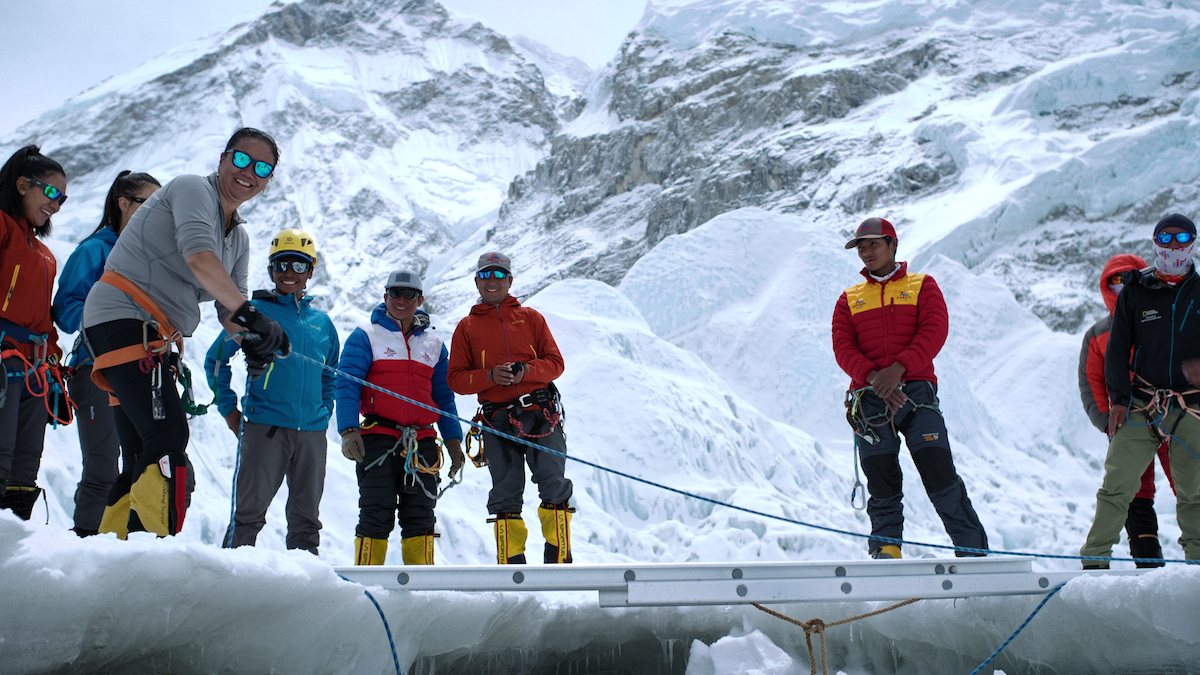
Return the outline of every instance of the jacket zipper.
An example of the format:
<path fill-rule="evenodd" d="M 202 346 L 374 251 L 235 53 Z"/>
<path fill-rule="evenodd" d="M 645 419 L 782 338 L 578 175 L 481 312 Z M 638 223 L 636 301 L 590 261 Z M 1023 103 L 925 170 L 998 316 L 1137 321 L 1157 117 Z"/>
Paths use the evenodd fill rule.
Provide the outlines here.
<path fill-rule="evenodd" d="M 21 265 L 16 263 L 14 270 L 9 290 L 8 290 L 5 301 L 2 307 L 0 307 L 0 311 L 7 311 L 8 306 L 14 292 L 16 283 Z"/>

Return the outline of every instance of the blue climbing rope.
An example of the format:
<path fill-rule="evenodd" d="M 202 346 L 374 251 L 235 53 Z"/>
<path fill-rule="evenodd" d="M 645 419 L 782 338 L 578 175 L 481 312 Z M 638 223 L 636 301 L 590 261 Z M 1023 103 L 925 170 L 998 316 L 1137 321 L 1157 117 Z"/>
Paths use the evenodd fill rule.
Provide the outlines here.
<path fill-rule="evenodd" d="M 1054 595 L 1066 585 L 1066 581 L 1056 587 L 1049 593 L 1045 596 L 1034 610 L 1014 632 L 981 664 L 969 675 L 977 675 L 993 661 L 997 658 L 1002 651 L 1012 642 L 1041 610 Z"/>
<path fill-rule="evenodd" d="M 913 541 L 859 533 L 806 522 L 731 504 L 669 486 L 542 446 L 523 438 L 517 437 L 446 412 L 371 383 L 293 350 L 288 358 L 297 357 L 310 362 L 345 378 L 418 407 L 458 421 L 504 439 L 527 446 L 536 450 L 575 461 L 605 472 L 686 497 L 748 514 L 831 533 L 901 545 L 919 546 L 978 555 L 1000 554 L 1049 559 L 1108 562 L 1113 561 L 1195 564 L 1195 561 L 1176 559 L 1154 559 L 1060 555 L 1018 551 L 973 548 Z"/>
<path fill-rule="evenodd" d="M 399 663 L 393 636 L 388 622 L 382 608 L 370 592 L 365 588 L 362 590 L 375 607 L 383 623 L 388 639 L 394 664 L 396 675 L 403 675 Z M 338 576 L 345 581 L 355 584 L 357 583 L 339 574 Z"/>

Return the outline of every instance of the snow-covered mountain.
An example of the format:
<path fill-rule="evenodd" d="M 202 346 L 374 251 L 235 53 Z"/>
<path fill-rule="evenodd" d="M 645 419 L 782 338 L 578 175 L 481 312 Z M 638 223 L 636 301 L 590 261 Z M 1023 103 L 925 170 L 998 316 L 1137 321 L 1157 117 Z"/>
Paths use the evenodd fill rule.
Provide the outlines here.
<path fill-rule="evenodd" d="M 61 261 L 98 220 L 103 193 L 119 169 L 149 170 L 160 178 L 211 171 L 230 131 L 246 123 L 274 133 L 284 150 L 277 180 L 245 210 L 258 252 L 280 227 L 301 225 L 317 235 L 322 261 L 313 290 L 344 332 L 365 319 L 388 269 L 410 264 L 424 271 L 434 325 L 447 337 L 475 297 L 468 273 L 484 248 L 509 250 L 518 266 L 515 291 L 546 315 L 567 360 L 563 388 L 571 454 L 714 499 L 808 523 L 866 533 L 867 519 L 847 503 L 855 472 L 842 401 L 846 379 L 833 361 L 828 331 L 833 302 L 857 278 L 858 260 L 841 244 L 863 217 L 882 214 L 899 225 L 902 257 L 939 279 L 951 310 L 951 336 L 936 365 L 957 464 L 996 549 L 1074 555 L 1091 520 L 1105 444 L 1081 412 L 1074 376 L 1081 332 L 1104 309 L 1095 286 L 1100 267 L 1112 252 L 1145 250 L 1151 223 L 1172 210 L 1196 216 L 1200 9 L 1196 2 L 889 0 L 655 0 L 608 66 L 591 75 L 567 58 L 459 17 L 430 0 L 302 0 L 107 81 L 2 139 L 1 155 L 32 139 L 67 166 L 71 197 L 50 243 Z M 312 593 L 272 606 L 281 616 L 350 594 L 310 560 L 284 554 L 282 492 L 254 551 L 216 552 L 226 522 L 236 447 L 221 419 L 194 419 L 190 450 L 200 483 L 182 535 L 164 547 L 164 560 L 201 578 L 187 593 L 212 593 L 202 580 L 229 574 L 260 580 L 267 592 L 217 594 L 222 612 L 210 614 L 188 595 L 171 601 L 196 619 L 125 625 L 119 617 L 151 606 L 154 595 L 134 595 L 118 612 L 105 603 L 135 581 L 117 571 L 132 554 L 153 556 L 158 541 L 73 540 L 67 531 L 80 464 L 74 428 L 50 432 L 42 471 L 50 526 L 17 523 L 1 512 L 0 597 L 78 594 L 69 614 L 50 602 L 34 623 L 0 611 L 0 663 L 22 663 L 21 670 L 329 671 L 379 670 L 377 627 L 359 615 L 328 636 L 346 651 L 249 607 L 304 581 Z M 580 464 L 568 464 L 577 488 L 576 558 L 593 562 L 861 558 L 863 541 L 672 496 Z M 1014 672 L 1189 672 L 1200 659 L 1195 575 L 1176 566 L 1133 581 L 1092 581 L 1065 588 L 1036 621 L 1081 628 L 1014 643 L 1000 664 Z M 394 593 L 382 605 L 413 632 L 399 648 L 412 663 L 477 673 L 490 654 L 496 672 L 552 672 L 555 655 L 596 656 L 584 646 L 613 617 L 588 598 L 519 600 Z M 915 622 L 897 619 L 829 636 L 834 663 L 848 672 L 937 672 L 977 665 L 1032 608 L 1028 597 L 930 603 Z M 799 635 L 739 611 L 628 612 L 623 637 L 589 644 L 643 654 L 677 640 L 696 657 L 687 672 L 807 672 Z M 438 505 L 440 563 L 488 563 L 494 547 L 485 517 L 487 474 L 468 466 L 467 480 Z M 355 475 L 331 433 L 321 562 L 347 564 L 357 515 Z M 949 543 L 906 455 L 908 539 Z M 1160 472 L 1158 503 L 1165 555 L 1181 558 L 1170 490 Z M 217 330 L 208 310 L 187 354 L 193 370 Z M 580 631 L 555 641 L 558 619 L 579 620 Z M 473 641 L 446 636 L 461 617 Z M 1172 603 L 1155 604 L 1163 588 L 1185 589 Z M 71 591 L 92 575 L 100 591 Z M 1038 561 L 1044 569 L 1074 567 L 1070 561 Z M 462 396 L 458 410 L 470 418 L 475 402 Z M 906 556 L 939 551 L 910 545 Z M 268 623 L 271 648 L 256 634 Z"/>

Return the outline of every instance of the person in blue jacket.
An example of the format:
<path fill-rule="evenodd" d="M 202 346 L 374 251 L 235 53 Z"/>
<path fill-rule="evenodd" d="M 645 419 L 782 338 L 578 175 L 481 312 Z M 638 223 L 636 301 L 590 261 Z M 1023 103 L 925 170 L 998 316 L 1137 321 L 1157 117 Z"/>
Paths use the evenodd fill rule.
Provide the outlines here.
<path fill-rule="evenodd" d="M 343 441 L 343 455 L 357 462 L 360 513 L 355 542 L 355 565 L 384 565 L 390 535 L 399 515 L 403 564 L 434 564 L 435 515 L 441 454 L 437 446 L 436 422 L 452 461 L 449 475 L 452 480 L 466 460 L 461 448 L 462 430 L 456 419 L 457 411 L 454 395 L 446 381 L 450 353 L 431 325 L 429 315 L 419 309 L 424 300 L 422 279 L 414 270 L 400 270 L 390 273 L 381 302 L 371 313 L 370 323 L 356 328 L 347 339 L 341 360 L 341 370 L 357 379 L 340 378 L 337 385 L 337 422 Z M 420 407 L 357 382 L 362 380 L 427 406 Z"/>
<path fill-rule="evenodd" d="M 253 544 L 266 521 L 266 511 L 286 476 L 288 483 L 286 548 L 303 549 L 317 555 L 320 538 L 319 504 L 323 493 L 327 451 L 326 432 L 334 409 L 335 373 L 300 358 L 280 358 L 264 365 L 248 359 L 248 378 L 241 411 L 230 385 L 232 376 L 229 360 L 241 347 L 224 333 L 209 349 L 205 363 L 208 382 L 217 396 L 217 405 L 231 431 L 240 438 L 233 492 L 233 514 L 222 545 L 227 548 Z M 278 322 L 289 337 L 292 350 L 336 368 L 339 358 L 339 337 L 328 315 L 313 307 L 305 289 L 318 259 L 312 236 L 298 229 L 284 229 L 272 241 L 269 253 L 269 273 L 276 288 L 254 292 L 251 302 L 261 314 Z"/>
<path fill-rule="evenodd" d="M 91 381 L 92 358 L 77 340 L 68 364 L 75 371 L 68 384 L 71 397 L 78 407 L 77 429 L 82 456 L 82 471 L 75 495 L 74 532 L 81 537 L 97 534 L 111 488 L 118 478 L 121 449 L 117 432 L 118 418 L 124 417 L 117 408 L 110 407 L 108 395 Z M 118 175 L 107 194 L 101 222 L 95 231 L 78 245 L 63 267 L 52 308 L 55 323 L 65 333 L 78 332 L 87 295 L 104 271 L 105 263 L 118 237 L 139 207 L 161 187 L 160 182 L 148 173 L 135 173 L 125 170 Z"/>

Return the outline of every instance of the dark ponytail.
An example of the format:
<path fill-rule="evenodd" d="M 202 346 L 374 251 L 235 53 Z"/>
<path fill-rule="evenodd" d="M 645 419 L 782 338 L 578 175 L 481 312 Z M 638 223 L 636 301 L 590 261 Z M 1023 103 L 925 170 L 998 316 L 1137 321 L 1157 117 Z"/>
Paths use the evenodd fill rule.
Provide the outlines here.
<path fill-rule="evenodd" d="M 132 173 L 127 169 L 120 173 L 111 186 L 106 198 L 102 219 L 99 225 L 92 234 L 96 233 L 107 227 L 117 234 L 120 226 L 122 215 L 119 205 L 119 198 L 133 198 L 148 185 L 153 185 L 161 187 L 161 183 L 148 173 Z"/>
<path fill-rule="evenodd" d="M 41 180 L 56 174 L 65 176 L 65 170 L 58 162 L 41 154 L 38 146 L 31 144 L 20 149 L 11 156 L 0 170 L 0 209 L 15 220 L 19 220 L 24 217 L 22 198 L 16 187 L 17 180 L 22 177 Z M 39 237 L 44 237 L 50 234 L 52 225 L 48 218 L 43 224 L 33 223 L 34 234 Z"/>

